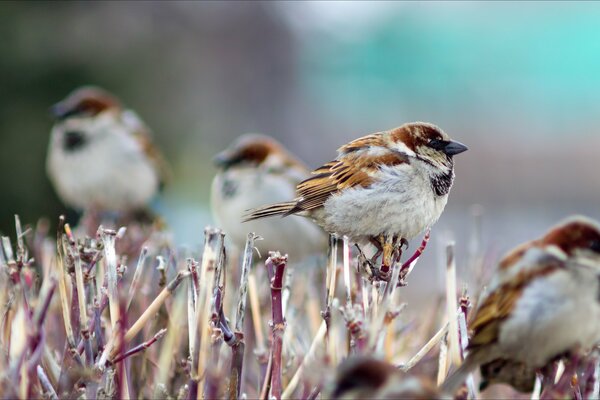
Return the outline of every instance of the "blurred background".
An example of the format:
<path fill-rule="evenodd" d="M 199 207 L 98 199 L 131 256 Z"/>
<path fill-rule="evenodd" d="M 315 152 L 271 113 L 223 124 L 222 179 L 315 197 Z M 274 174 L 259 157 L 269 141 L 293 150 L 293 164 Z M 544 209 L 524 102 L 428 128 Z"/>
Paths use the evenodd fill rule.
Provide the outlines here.
<path fill-rule="evenodd" d="M 482 210 L 482 246 L 494 256 L 544 230 L 563 216 L 577 212 L 600 219 L 600 48 L 600 3 L 516 2 L 136 2 L 1 2 L 0 10 L 0 232 L 13 235 L 13 213 L 31 224 L 43 216 L 55 219 L 63 210 L 45 174 L 45 155 L 51 123 L 47 108 L 79 85 L 96 84 L 116 94 L 146 121 L 173 168 L 174 178 L 158 202 L 180 243 L 201 244 L 203 227 L 212 222 L 208 203 L 210 182 L 215 173 L 210 158 L 244 132 L 259 132 L 275 136 L 313 168 L 333 158 L 337 147 L 354 138 L 416 120 L 431 121 L 471 148 L 457 158 L 457 178 L 446 211 L 433 231 L 433 248 L 453 236 L 462 255 L 473 247 L 473 205 Z M 438 250 L 430 250 L 422 263 L 437 263 Z M 415 276 L 430 277 L 432 269 L 423 264 Z"/>

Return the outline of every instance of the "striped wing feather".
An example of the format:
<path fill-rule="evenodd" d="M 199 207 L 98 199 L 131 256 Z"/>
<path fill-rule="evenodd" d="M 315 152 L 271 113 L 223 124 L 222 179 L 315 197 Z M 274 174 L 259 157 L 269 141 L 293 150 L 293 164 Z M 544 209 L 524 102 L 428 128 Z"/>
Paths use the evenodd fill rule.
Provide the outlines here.
<path fill-rule="evenodd" d="M 355 187 L 368 187 L 373 181 L 373 176 L 382 165 L 391 166 L 409 162 L 407 156 L 401 153 L 395 152 L 384 146 L 385 139 L 384 134 L 373 134 L 352 141 L 339 149 L 339 155 L 337 159 L 325 164 L 312 172 L 312 176 L 300 183 L 297 187 L 297 198 L 292 202 L 280 203 L 259 208 L 251 211 L 245 221 L 275 215 L 289 215 L 313 210 L 323 206 L 329 197 L 344 190 Z M 376 151 L 369 151 L 376 147 Z"/>
<path fill-rule="evenodd" d="M 560 263 L 549 263 L 532 270 L 523 271 L 490 294 L 485 298 L 475 314 L 469 328 L 473 330 L 473 336 L 469 344 L 469 349 L 473 350 L 480 346 L 491 344 L 497 341 L 502 321 L 509 317 L 527 284 L 533 280 L 549 274 L 560 268 Z"/>

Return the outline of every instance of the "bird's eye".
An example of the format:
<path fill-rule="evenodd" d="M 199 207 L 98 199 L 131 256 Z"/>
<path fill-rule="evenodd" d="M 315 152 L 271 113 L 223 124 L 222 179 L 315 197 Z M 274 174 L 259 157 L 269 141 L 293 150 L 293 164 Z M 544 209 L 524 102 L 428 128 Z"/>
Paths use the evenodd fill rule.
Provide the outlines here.
<path fill-rule="evenodd" d="M 428 147 L 438 150 L 440 150 L 444 148 L 446 144 L 444 141 L 438 138 L 431 138 L 427 143 Z"/>
<path fill-rule="evenodd" d="M 593 239 L 595 240 L 591 240 L 589 244 L 589 248 L 593 251 L 597 253 L 600 253 L 600 239 Z"/>

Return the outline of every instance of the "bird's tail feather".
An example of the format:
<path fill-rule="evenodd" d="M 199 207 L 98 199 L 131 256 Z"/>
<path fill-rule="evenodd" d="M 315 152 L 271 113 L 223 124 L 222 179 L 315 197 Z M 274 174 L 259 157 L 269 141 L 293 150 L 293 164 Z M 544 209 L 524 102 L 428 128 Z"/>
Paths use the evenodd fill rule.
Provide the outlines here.
<path fill-rule="evenodd" d="M 296 201 L 292 201 L 288 202 L 285 202 L 273 204 L 250 210 L 245 214 L 243 218 L 243 222 L 251 221 L 257 219 L 279 215 L 284 216 L 289 215 L 296 205 Z"/>

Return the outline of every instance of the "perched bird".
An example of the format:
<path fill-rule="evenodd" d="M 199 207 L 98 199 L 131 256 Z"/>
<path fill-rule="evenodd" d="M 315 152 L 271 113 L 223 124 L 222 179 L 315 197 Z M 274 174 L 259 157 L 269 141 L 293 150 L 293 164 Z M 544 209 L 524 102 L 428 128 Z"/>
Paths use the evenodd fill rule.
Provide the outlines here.
<path fill-rule="evenodd" d="M 433 382 L 423 377 L 413 376 L 402 372 L 397 368 L 390 364 L 372 357 L 365 357 L 359 356 L 349 358 L 338 367 L 334 384 L 326 392 L 323 398 L 334 399 L 430 399 L 442 398 L 440 393 Z"/>
<path fill-rule="evenodd" d="M 536 377 L 536 368 L 531 367 L 527 363 L 504 359 L 497 359 L 480 366 L 481 379 L 478 390 L 482 391 L 491 385 L 496 384 L 508 384 L 520 392 L 527 393 L 533 391 Z"/>
<path fill-rule="evenodd" d="M 511 383 L 515 372 L 510 368 L 521 368 L 527 378 L 534 378 L 533 370 L 543 367 L 557 358 L 567 353 L 589 348 L 600 341 L 600 227 L 596 222 L 584 217 L 571 217 L 553 228 L 541 238 L 524 244 L 516 248 L 501 261 L 487 293 L 482 299 L 470 325 L 473 335 L 468 347 L 468 355 L 463 364 L 441 385 L 445 391 L 452 392 L 459 387 L 471 371 L 482 365 L 484 378 L 492 383 L 501 381 Z M 526 384 L 517 383 L 517 389 L 529 389 Z"/>
<path fill-rule="evenodd" d="M 383 251 L 384 259 L 391 254 L 390 239 L 397 243 L 412 238 L 436 222 L 444 209 L 455 176 L 453 156 L 467 150 L 466 146 L 449 138 L 439 127 L 428 123 L 416 122 L 406 124 L 394 129 L 365 136 L 348 143 L 340 148 L 336 159 L 313 171 L 313 176 L 303 181 L 297 186 L 295 199 L 261 207 L 251 211 L 245 219 L 249 221 L 276 215 L 287 216 L 295 214 L 311 218 L 328 232 L 348 236 L 351 241 L 361 243 L 372 243 L 379 249 L 374 259 Z"/>
<path fill-rule="evenodd" d="M 294 217 L 287 221 L 279 223 L 271 221 L 253 221 L 248 224 L 242 224 L 242 217 L 246 211 L 270 201 L 280 201 L 288 199 L 294 195 L 295 188 L 298 183 L 309 176 L 309 170 L 279 143 L 270 137 L 256 134 L 246 134 L 239 138 L 227 149 L 217 155 L 214 160 L 219 170 L 212 183 L 211 196 L 212 211 L 217 222 L 236 247 L 243 250 L 248 232 L 254 232 L 264 239 L 255 243 L 261 254 L 266 257 L 269 251 L 277 250 L 288 254 L 291 261 L 300 262 L 307 256 L 323 252 L 327 244 L 327 236 L 321 229 L 310 221 L 299 217 Z"/>
<path fill-rule="evenodd" d="M 113 212 L 130 211 L 142 208 L 152 199 L 159 189 L 166 176 L 166 165 L 161 155 L 151 140 L 148 128 L 134 112 L 123 107 L 118 99 L 104 90 L 94 87 L 81 87 L 70 94 L 65 98 L 50 109 L 56 120 L 52 129 L 47 158 L 47 172 L 61 200 L 67 205 L 78 210 L 90 210 Z"/>

